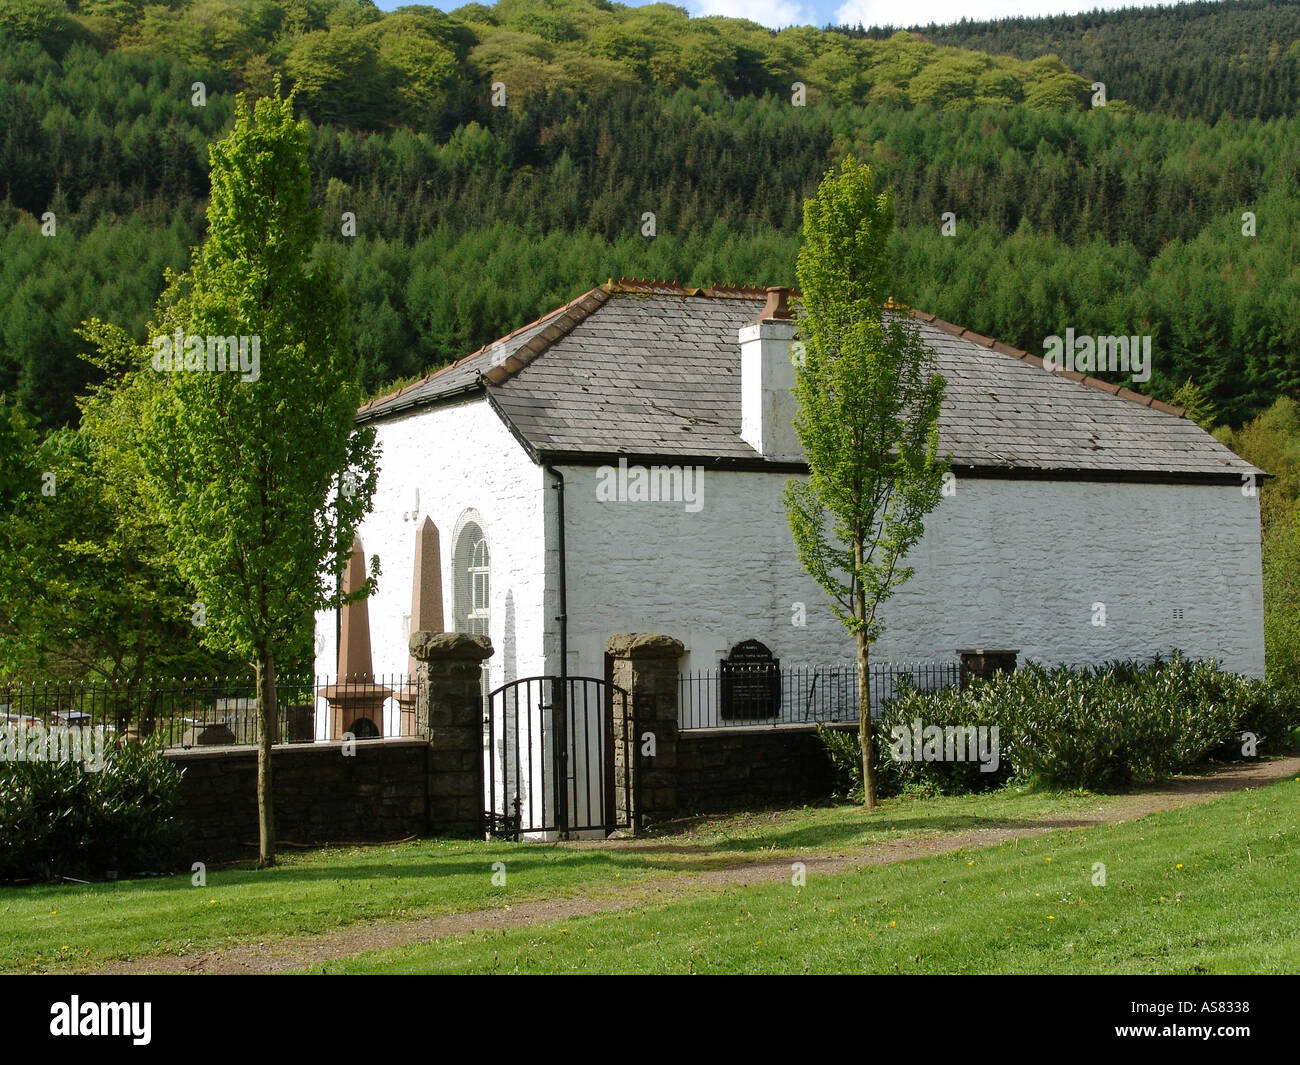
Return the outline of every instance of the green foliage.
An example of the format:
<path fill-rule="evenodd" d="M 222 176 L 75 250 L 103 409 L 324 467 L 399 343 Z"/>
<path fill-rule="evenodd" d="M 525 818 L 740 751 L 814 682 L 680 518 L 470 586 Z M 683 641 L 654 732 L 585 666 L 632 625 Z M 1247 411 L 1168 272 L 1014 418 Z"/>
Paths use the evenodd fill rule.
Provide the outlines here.
<path fill-rule="evenodd" d="M 364 28 L 337 27 L 331 30 L 307 33 L 297 39 L 287 57 L 286 68 L 307 111 L 318 122 L 354 121 L 372 125 L 388 108 L 384 85 L 380 75 L 377 51 L 368 32 Z"/>
<path fill-rule="evenodd" d="M 1269 677 L 1278 682 L 1300 688 L 1300 404 L 1285 395 L 1256 418 L 1236 430 L 1224 429 L 1215 432 L 1220 440 L 1269 475 L 1258 491 L 1263 541 L 1262 548 L 1266 660 Z"/>
<path fill-rule="evenodd" d="M 365 0 L 186 0 L 164 5 L 125 0 L 84 0 L 78 22 L 58 0 L 0 0 L 0 31 L 60 53 L 78 35 L 102 47 L 180 57 L 186 64 L 220 71 L 243 87 L 254 87 L 266 71 L 291 75 L 313 117 L 379 129 L 396 118 L 420 121 L 424 107 L 455 85 L 485 87 L 502 79 L 515 101 L 560 86 L 626 84 L 669 91 L 692 86 L 717 87 L 736 95 L 788 94 L 793 81 L 803 81 L 816 97 L 857 104 L 884 94 L 904 105 L 968 106 L 978 100 L 1005 105 L 1031 94 L 1046 106 L 1078 109 L 1086 95 L 1086 81 L 1058 66 L 1047 68 L 1004 55 L 989 56 L 951 47 L 938 48 L 902 34 L 884 41 L 846 39 L 843 35 L 800 27 L 774 33 L 750 21 L 725 18 L 690 19 L 684 9 L 663 3 L 634 8 L 591 0 L 503 0 L 491 8 L 470 4 L 448 15 L 412 6 L 387 14 Z"/>
<path fill-rule="evenodd" d="M 1171 403 L 1184 409 L 1184 416 L 1207 431 L 1214 427 L 1216 420 L 1216 414 L 1212 403 L 1205 395 L 1202 389 L 1189 378 L 1173 395 Z"/>
<path fill-rule="evenodd" d="M 1300 285 L 1288 236 L 1300 226 L 1300 121 L 1198 123 L 1153 116 L 1039 112 L 1007 106 L 935 110 L 817 103 L 791 108 L 788 95 L 731 99 L 714 87 L 668 94 L 610 89 L 603 69 L 592 68 L 590 92 L 554 91 L 494 108 L 456 82 L 403 102 L 382 75 L 384 114 L 416 125 L 367 134 L 329 126 L 311 127 L 312 203 L 326 206 L 320 239 L 358 286 L 351 312 L 368 388 L 446 363 L 616 273 L 709 281 L 792 283 L 803 201 L 844 150 L 869 163 L 881 184 L 894 187 L 898 229 L 891 245 L 899 299 L 1029 351 L 1068 325 L 1095 334 L 1150 332 L 1154 338 L 1153 379 L 1139 388 L 1164 400 L 1193 378 L 1225 424 L 1241 425 L 1283 394 L 1300 394 Z M 75 46 L 57 63 L 36 44 L 0 37 L 0 126 L 16 132 L 0 141 L 0 385 L 43 430 L 76 421 L 75 397 L 94 379 L 76 326 L 111 309 L 114 322 L 142 338 L 166 266 L 179 269 L 205 229 L 208 143 L 230 128 L 232 76 L 165 58 Z M 461 46 L 443 23 L 419 19 L 393 39 L 418 51 L 435 40 L 452 55 Z M 366 26 L 381 76 L 390 18 Z M 470 270 L 429 282 L 429 266 L 448 256 Z M 660 235 L 648 242 L 636 231 L 641 212 L 655 209 Z M 1239 215 L 1246 205 L 1259 216 L 1258 236 L 1243 239 Z M 958 216 L 957 237 L 940 239 L 938 216 L 949 209 Z M 49 208 L 58 214 L 58 236 L 41 237 L 39 218 Z M 195 76 L 208 83 L 208 107 L 188 103 Z M 358 237 L 339 235 L 343 210 L 357 214 Z M 508 269 L 517 249 L 534 269 Z M 427 290 L 406 290 L 418 275 Z"/>
<path fill-rule="evenodd" d="M 65 31 L 67 24 L 67 9 L 60 0 L 0 0 L 0 30 L 9 34 L 18 40 L 39 42 L 49 45 L 55 44 Z"/>
<path fill-rule="evenodd" d="M 876 610 L 913 572 L 901 560 L 924 532 L 924 517 L 938 502 L 946 464 L 939 459 L 937 422 L 945 385 L 912 319 L 904 313 L 884 313 L 893 278 L 887 245 L 893 228 L 892 193 L 876 193 L 870 168 L 848 156 L 805 205 L 804 240 L 797 266 L 801 295 L 797 328 L 805 357 L 796 362 L 794 392 L 799 405 L 794 424 L 810 469 L 808 481 L 790 481 L 784 498 L 800 562 L 831 598 L 836 615 L 847 628 L 872 643 L 884 629 Z"/>
<path fill-rule="evenodd" d="M 319 216 L 309 205 L 305 123 L 293 121 L 291 101 L 265 97 L 252 108 L 241 98 L 232 135 L 212 147 L 213 183 L 207 238 L 186 274 L 174 279 L 159 305 L 154 335 L 257 338 L 261 363 L 233 372 L 203 372 L 202 366 L 152 377 L 153 346 L 138 356 L 148 398 L 142 405 L 136 448 L 153 512 L 167 531 L 171 559 L 205 606 L 204 643 L 261 667 L 266 656 L 291 657 L 312 614 L 334 600 L 333 583 L 346 564 L 356 526 L 369 504 L 376 478 L 372 430 L 352 430 L 361 393 L 348 331 L 346 302 L 329 263 L 309 264 Z"/>
<path fill-rule="evenodd" d="M 1109 97 L 1120 98 L 1137 108 L 1199 118 L 1211 123 L 1228 116 L 1265 119 L 1295 113 L 1300 84 L 1300 8 L 1287 0 L 1236 0 L 1232 3 L 1194 0 L 1182 3 L 1043 17 L 1012 17 L 990 22 L 964 20 L 946 26 L 923 26 L 924 36 L 935 43 L 1031 60 L 1049 53 L 1058 55 L 1072 69 L 1106 84 Z M 868 30 L 868 37 L 887 38 L 890 28 Z"/>
<path fill-rule="evenodd" d="M 161 746 L 153 742 L 105 747 L 103 768 L 93 772 L 81 761 L 0 760 L 0 880 L 57 878 L 61 876 L 98 877 L 112 871 L 124 876 L 142 872 L 158 872 L 174 870 L 181 829 L 177 812 L 181 773 L 163 757 Z M 3 725 L 18 739 L 26 739 L 27 732 Z"/>
<path fill-rule="evenodd" d="M 1257 754 L 1287 752 L 1294 744 L 1293 731 L 1300 722 L 1300 701 L 1295 690 L 1221 671 L 1214 663 L 1175 658 L 1148 664 L 1118 663 L 1083 669 L 1031 665 L 961 689 L 955 687 L 933 692 L 908 691 L 887 703 L 873 723 L 873 749 L 881 787 L 888 792 L 956 793 L 998 786 L 1010 776 L 1059 788 L 1111 790 L 1189 770 L 1210 758 L 1241 759 L 1244 732 L 1254 734 Z M 925 726 L 999 728 L 999 771 L 982 774 L 977 762 L 911 761 L 892 758 L 890 745 L 918 720 Z M 829 739 L 821 729 L 833 767 L 841 775 L 852 770 L 856 737 Z M 861 770 L 848 783 L 848 791 L 861 786 Z"/>
<path fill-rule="evenodd" d="M 0 569 L 7 577 L 0 585 L 0 675 L 100 677 L 135 681 L 147 674 L 205 674 L 229 671 L 230 662 L 200 649 L 190 619 L 193 596 L 164 558 L 162 530 L 144 516 L 139 498 L 140 473 L 119 451 L 122 438 L 134 430 L 138 410 L 124 402 L 107 408 L 102 391 L 86 401 L 87 415 L 78 431 L 58 430 L 40 442 L 11 407 L 0 406 L 0 448 L 4 453 L 0 501 L 7 519 L 0 526 Z"/>
<path fill-rule="evenodd" d="M 1300 505 L 1293 505 L 1289 516 L 1277 519 L 1271 524 L 1263 546 L 1263 589 L 1265 604 L 1264 625 L 1267 669 L 1269 676 L 1294 688 L 1300 688 Z"/>
<path fill-rule="evenodd" d="M 895 279 L 888 249 L 895 218 L 891 191 L 877 194 L 871 169 L 848 155 L 804 205 L 804 242 L 796 262 L 801 292 L 798 302 L 799 349 L 792 349 L 796 411 L 792 422 L 810 471 L 807 480 L 789 480 L 783 498 L 800 564 L 832 600 L 832 610 L 856 641 L 864 804 L 869 811 L 876 803 L 870 739 L 870 692 L 866 673 L 870 646 L 885 629 L 877 610 L 914 572 L 902 560 L 924 533 L 924 516 L 938 504 L 946 462 L 938 458 L 938 420 L 945 384 L 910 315 L 885 310 Z"/>
<path fill-rule="evenodd" d="M 1300 403 L 1288 396 L 1281 396 L 1269 409 L 1236 430 L 1227 429 L 1216 434 L 1223 443 L 1271 476 L 1260 489 L 1261 518 L 1266 542 L 1274 523 L 1288 521 L 1300 503 Z"/>
<path fill-rule="evenodd" d="M 36 487 L 38 480 L 33 460 L 37 436 L 18 406 L 7 401 L 7 397 L 0 393 L 0 507 L 8 514 L 18 501 L 30 495 Z"/>
<path fill-rule="evenodd" d="M 863 767 L 860 739 L 856 733 L 818 723 L 816 727 L 818 735 L 824 745 L 833 773 L 833 795 L 859 804 L 863 797 L 862 775 Z"/>

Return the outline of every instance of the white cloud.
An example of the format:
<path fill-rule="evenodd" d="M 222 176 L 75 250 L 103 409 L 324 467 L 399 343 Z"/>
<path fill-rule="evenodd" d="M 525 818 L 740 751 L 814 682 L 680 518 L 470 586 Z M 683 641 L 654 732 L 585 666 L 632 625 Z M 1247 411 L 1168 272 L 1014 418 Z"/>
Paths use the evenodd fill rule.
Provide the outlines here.
<path fill-rule="evenodd" d="M 794 25 L 816 25 L 821 24 L 808 7 L 786 0 L 690 0 L 689 9 L 692 15 L 719 15 L 750 20 L 772 28 L 781 28 Z"/>
<path fill-rule="evenodd" d="M 1152 5 L 1158 0 L 913 0 L 905 6 L 886 0 L 844 0 L 835 11 L 834 20 L 836 24 L 873 26 L 919 26 L 934 23 L 941 25 L 960 21 L 964 17 L 972 22 L 1015 16 L 1042 16 L 1100 9 Z"/>

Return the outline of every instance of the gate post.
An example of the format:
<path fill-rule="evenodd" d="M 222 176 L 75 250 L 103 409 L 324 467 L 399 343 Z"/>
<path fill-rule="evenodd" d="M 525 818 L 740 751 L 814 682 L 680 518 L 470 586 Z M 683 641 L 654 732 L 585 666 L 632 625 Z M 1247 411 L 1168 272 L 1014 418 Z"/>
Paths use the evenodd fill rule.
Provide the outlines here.
<path fill-rule="evenodd" d="M 685 645 L 670 636 L 656 634 L 626 633 L 610 636 L 606 649 L 612 664 L 612 683 L 628 693 L 629 713 L 624 720 L 614 714 L 615 808 L 619 822 L 625 821 L 634 831 L 650 822 L 672 818 L 676 813 L 676 786 L 678 723 L 678 668 Z M 651 757 L 640 754 L 645 734 L 652 734 L 655 754 Z"/>
<path fill-rule="evenodd" d="M 484 803 L 483 770 L 484 714 L 481 663 L 493 654 L 489 638 L 480 635 L 418 631 L 411 634 L 408 648 L 417 665 L 418 690 L 417 721 L 425 730 L 430 744 L 428 794 L 430 831 L 447 835 L 480 836 Z"/>

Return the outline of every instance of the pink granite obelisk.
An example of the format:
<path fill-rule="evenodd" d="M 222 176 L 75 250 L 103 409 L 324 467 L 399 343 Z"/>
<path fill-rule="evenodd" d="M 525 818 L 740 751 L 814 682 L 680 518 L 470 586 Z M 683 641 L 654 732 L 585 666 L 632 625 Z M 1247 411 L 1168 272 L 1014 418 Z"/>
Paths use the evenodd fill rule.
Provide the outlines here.
<path fill-rule="evenodd" d="M 416 535 L 412 590 L 411 633 L 422 631 L 440 632 L 445 631 L 443 625 L 443 604 L 439 531 L 430 518 L 425 517 Z M 414 676 L 417 666 L 414 656 L 408 656 L 408 675 Z"/>
<path fill-rule="evenodd" d="M 330 704 L 330 739 L 339 740 L 348 732 L 359 739 L 384 735 L 383 704 L 393 691 L 374 682 L 367 600 L 363 599 L 346 604 L 342 609 L 337 683 L 323 688 L 319 692 Z M 364 554 L 360 540 L 355 540 L 344 576 L 343 591 L 348 594 L 363 587 L 366 579 Z"/>
<path fill-rule="evenodd" d="M 433 522 L 426 515 L 416 533 L 409 635 L 421 631 L 444 632 L 440 544 L 440 534 Z M 398 696 L 402 711 L 402 733 L 418 733 L 416 709 L 418 691 L 416 682 L 417 664 L 415 656 L 408 656 L 407 678 Z"/>

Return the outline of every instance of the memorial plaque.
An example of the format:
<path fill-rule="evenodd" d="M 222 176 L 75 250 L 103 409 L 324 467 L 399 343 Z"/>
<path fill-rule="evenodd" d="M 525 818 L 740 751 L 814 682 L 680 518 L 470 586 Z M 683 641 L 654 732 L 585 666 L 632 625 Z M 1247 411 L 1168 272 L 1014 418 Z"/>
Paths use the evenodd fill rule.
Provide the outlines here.
<path fill-rule="evenodd" d="M 746 640 L 736 645 L 720 664 L 720 700 L 719 715 L 721 720 L 736 723 L 769 721 L 778 716 L 781 705 L 781 682 L 779 662 L 765 645 L 756 640 Z"/>

